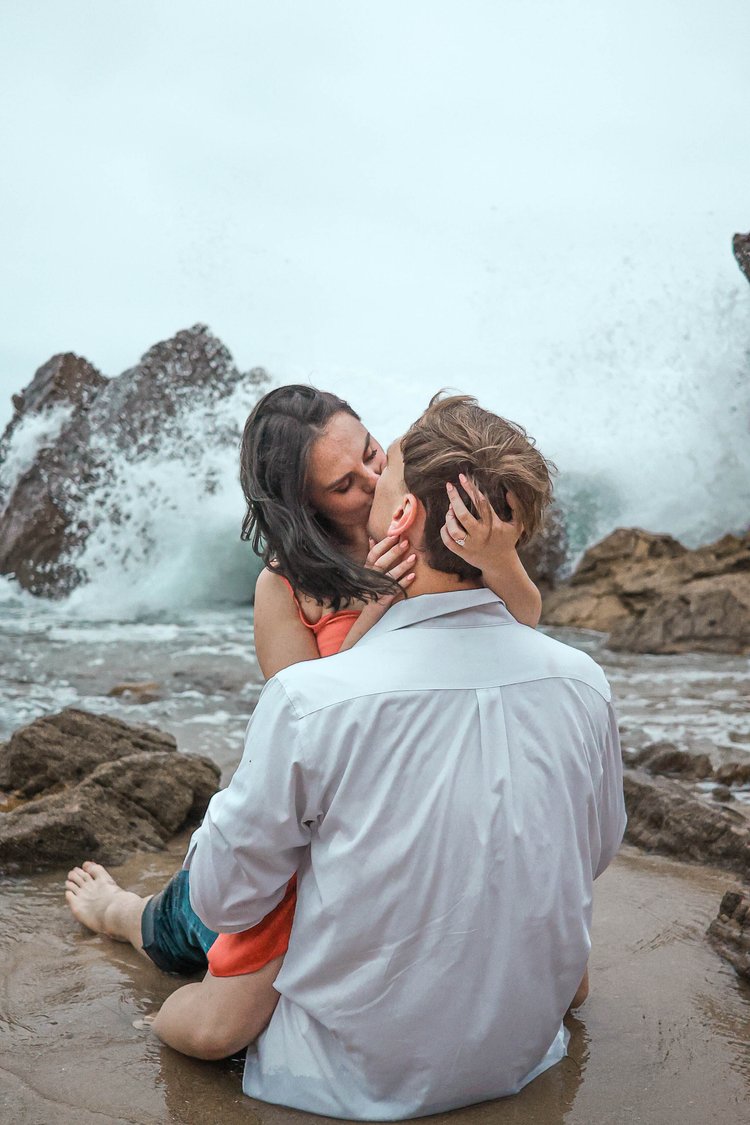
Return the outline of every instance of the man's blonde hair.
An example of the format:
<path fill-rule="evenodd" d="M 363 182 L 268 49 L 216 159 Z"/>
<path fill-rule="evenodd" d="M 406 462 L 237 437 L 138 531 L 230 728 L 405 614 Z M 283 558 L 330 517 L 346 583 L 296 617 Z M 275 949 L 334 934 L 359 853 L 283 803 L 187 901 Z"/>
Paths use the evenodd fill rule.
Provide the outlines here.
<path fill-rule="evenodd" d="M 410 427 L 401 442 L 405 485 L 423 504 L 426 512 L 425 549 L 429 565 L 439 571 L 456 574 L 463 579 L 476 578 L 480 572 L 446 547 L 440 536 L 448 505 L 446 481 L 455 484 L 468 508 L 473 511 L 471 500 L 460 486 L 459 473 L 463 473 L 478 486 L 501 518 L 506 518 L 505 492 L 511 490 L 518 499 L 518 512 L 524 528 L 519 544 L 527 543 L 539 528 L 552 497 L 552 475 L 556 468 L 542 456 L 523 427 L 481 408 L 475 398 L 464 395 L 444 396 L 441 392 L 432 399 L 424 414 Z"/>

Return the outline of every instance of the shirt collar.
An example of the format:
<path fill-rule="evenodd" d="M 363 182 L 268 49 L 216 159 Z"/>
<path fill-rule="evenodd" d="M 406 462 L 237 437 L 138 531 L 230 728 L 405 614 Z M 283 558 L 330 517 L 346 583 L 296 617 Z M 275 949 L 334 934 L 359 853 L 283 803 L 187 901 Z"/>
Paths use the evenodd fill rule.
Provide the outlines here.
<path fill-rule="evenodd" d="M 442 593 L 425 594 L 399 601 L 388 609 L 384 615 L 357 643 L 357 648 L 376 637 L 392 631 L 494 602 L 503 610 L 509 621 L 513 620 L 506 610 L 503 602 L 493 591 L 483 588 Z"/>

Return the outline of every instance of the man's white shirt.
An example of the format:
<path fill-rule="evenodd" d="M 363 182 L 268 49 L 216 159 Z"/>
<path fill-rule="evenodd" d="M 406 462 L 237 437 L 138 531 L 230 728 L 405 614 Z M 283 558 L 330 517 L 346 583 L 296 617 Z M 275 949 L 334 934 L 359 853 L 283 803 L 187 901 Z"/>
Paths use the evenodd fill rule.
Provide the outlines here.
<path fill-rule="evenodd" d="M 267 683 L 248 728 L 244 756 L 228 788 L 215 796 L 186 856 L 193 908 L 210 928 L 234 933 L 255 925 L 280 901 L 291 874 L 298 871 L 298 901 L 288 952 L 275 985 L 281 999 L 267 1028 L 248 1050 L 243 1090 L 254 1097 L 334 1117 L 387 1120 L 434 1113 L 515 1092 L 566 1053 L 562 1019 L 588 963 L 593 882 L 619 848 L 625 823 L 619 738 L 606 677 L 588 656 L 516 622 L 496 596 L 486 589 L 418 596 L 395 605 L 351 651 L 289 667 Z"/>

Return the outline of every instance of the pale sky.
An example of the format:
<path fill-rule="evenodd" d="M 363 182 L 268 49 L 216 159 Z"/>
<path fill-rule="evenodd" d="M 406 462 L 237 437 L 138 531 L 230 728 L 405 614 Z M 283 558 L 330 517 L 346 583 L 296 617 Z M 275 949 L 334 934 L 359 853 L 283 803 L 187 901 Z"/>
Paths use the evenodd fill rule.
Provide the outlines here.
<path fill-rule="evenodd" d="M 148 346 L 197 321 L 208 323 L 232 351 L 241 368 L 265 364 L 280 381 L 307 379 L 348 392 L 355 406 L 368 407 L 386 440 L 441 385 L 457 386 L 528 422 L 560 452 L 574 454 L 581 436 L 562 437 L 590 409 L 592 442 L 624 415 L 630 433 L 647 415 L 658 423 L 662 400 L 702 394 L 720 340 L 734 339 L 723 377 L 730 387 L 750 311 L 750 294 L 730 256 L 731 234 L 750 227 L 750 66 L 750 3 L 735 0 L 382 0 L 378 2 L 195 0 L 23 0 L 0 8 L 0 318 L 0 426 L 10 417 L 9 398 L 53 352 L 75 350 L 111 376 L 135 362 Z"/>

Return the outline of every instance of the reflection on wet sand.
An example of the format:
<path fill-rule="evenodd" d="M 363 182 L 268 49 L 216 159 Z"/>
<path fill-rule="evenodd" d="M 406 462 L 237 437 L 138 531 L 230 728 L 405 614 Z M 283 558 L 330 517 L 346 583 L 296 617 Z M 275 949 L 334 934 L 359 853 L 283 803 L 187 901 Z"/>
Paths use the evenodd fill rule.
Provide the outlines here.
<path fill-rule="evenodd" d="M 640 855 L 628 848 L 597 884 L 590 999 L 572 1020 L 569 1056 L 513 1098 L 476 1106 L 432 1119 L 464 1125 L 614 1125 L 640 1120 L 651 1125 L 702 1125 L 740 1121 L 750 1090 L 747 1044 L 750 1031 L 750 993 L 704 941 L 704 931 L 729 880 L 726 875 Z M 114 1121 L 143 1125 L 291 1125 L 322 1120 L 291 1110 L 252 1102 L 241 1093 L 241 1063 L 236 1060 L 212 1064 L 186 1059 L 160 1044 L 150 1031 L 135 1029 L 133 1021 L 154 1010 L 179 982 L 163 975 L 130 948 L 84 932 L 69 915 L 61 893 L 62 873 L 0 882 L 0 980 L 0 1057 L 3 1121 L 44 1125 L 101 1125 Z M 181 838 L 161 855 L 136 857 L 116 872 L 118 879 L 142 893 L 156 890 L 178 865 L 187 840 Z"/>

